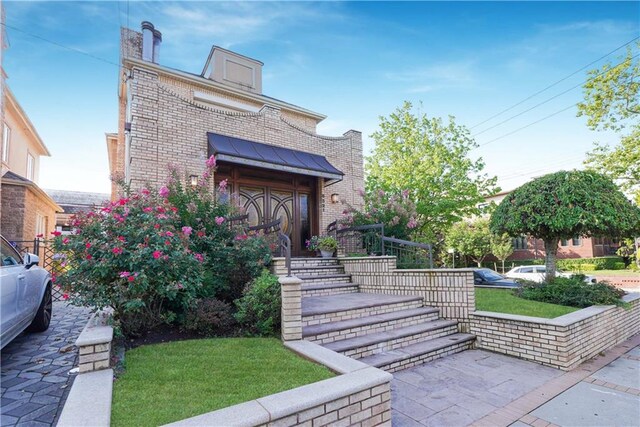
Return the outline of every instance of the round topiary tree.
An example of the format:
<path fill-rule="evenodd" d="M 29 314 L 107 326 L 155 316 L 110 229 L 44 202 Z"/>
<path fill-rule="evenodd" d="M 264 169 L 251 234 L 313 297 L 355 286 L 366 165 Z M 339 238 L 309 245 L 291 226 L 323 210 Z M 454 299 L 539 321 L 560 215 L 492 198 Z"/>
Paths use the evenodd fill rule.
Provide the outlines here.
<path fill-rule="evenodd" d="M 569 239 L 575 236 L 594 236 L 627 237 L 640 232 L 640 208 L 632 204 L 611 180 L 602 175 L 592 171 L 560 171 L 536 179 L 521 186 L 508 195 L 500 204 L 491 216 L 490 228 L 492 232 L 497 234 L 506 233 L 513 237 L 526 234 L 543 240 L 545 248 L 546 280 L 550 280 L 555 276 L 558 245 L 560 239 Z"/>

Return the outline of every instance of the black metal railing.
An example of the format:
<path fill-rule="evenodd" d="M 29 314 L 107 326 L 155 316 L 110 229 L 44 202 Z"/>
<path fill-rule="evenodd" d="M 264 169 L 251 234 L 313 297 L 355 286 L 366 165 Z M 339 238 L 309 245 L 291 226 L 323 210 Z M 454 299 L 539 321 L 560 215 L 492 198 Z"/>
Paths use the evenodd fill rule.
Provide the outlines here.
<path fill-rule="evenodd" d="M 341 249 L 347 257 L 352 256 L 381 256 L 388 255 L 397 257 L 397 267 L 402 269 L 417 268 L 433 268 L 433 249 L 431 244 L 419 243 L 385 236 L 384 224 L 374 224 L 341 228 L 334 220 L 327 228 L 327 234 L 336 238 Z"/>
<path fill-rule="evenodd" d="M 281 228 L 281 220 L 277 219 L 268 223 L 261 224 L 254 226 L 246 227 L 247 233 L 255 232 L 256 233 L 262 233 L 263 236 L 267 241 L 272 249 L 272 255 L 277 256 L 284 257 L 287 270 L 287 276 L 291 276 L 291 241 L 288 235 L 283 232 Z"/>

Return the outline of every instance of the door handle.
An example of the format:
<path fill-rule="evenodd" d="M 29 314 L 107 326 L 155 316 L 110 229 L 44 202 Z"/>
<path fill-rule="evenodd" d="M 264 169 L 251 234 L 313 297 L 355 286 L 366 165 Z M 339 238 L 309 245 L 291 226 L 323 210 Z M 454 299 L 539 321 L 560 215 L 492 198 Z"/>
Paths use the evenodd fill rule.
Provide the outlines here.
<path fill-rule="evenodd" d="M 26 276 L 23 274 L 19 274 L 17 277 L 18 280 L 24 280 Z"/>

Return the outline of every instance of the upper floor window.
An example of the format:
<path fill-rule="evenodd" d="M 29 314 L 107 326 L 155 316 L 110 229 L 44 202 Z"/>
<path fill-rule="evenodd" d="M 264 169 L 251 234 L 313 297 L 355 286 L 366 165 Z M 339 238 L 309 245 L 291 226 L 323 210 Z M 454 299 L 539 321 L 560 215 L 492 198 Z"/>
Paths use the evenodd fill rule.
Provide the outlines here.
<path fill-rule="evenodd" d="M 33 156 L 29 153 L 27 155 L 27 179 L 34 181 L 35 175 L 35 160 Z"/>
<path fill-rule="evenodd" d="M 3 132 L 2 155 L 2 161 L 6 163 L 7 163 L 9 159 L 9 155 L 11 136 L 11 130 L 5 122 L 3 125 Z"/>
<path fill-rule="evenodd" d="M 567 239 L 563 239 L 560 241 L 560 245 L 564 247 L 564 246 L 568 246 L 568 241 Z"/>
<path fill-rule="evenodd" d="M 527 237 L 525 236 L 522 236 L 515 238 L 512 240 L 513 246 L 515 250 L 526 250 L 527 248 Z"/>
<path fill-rule="evenodd" d="M 581 237 L 579 236 L 575 236 L 572 240 L 572 245 L 575 246 L 580 246 L 582 242 L 581 241 Z"/>

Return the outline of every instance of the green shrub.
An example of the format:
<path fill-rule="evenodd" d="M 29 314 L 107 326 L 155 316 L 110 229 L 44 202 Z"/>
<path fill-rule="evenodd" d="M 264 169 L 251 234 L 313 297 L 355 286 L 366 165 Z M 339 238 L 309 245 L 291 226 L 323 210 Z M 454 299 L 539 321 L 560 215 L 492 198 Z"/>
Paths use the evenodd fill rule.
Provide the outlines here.
<path fill-rule="evenodd" d="M 580 265 L 579 268 L 580 271 L 594 271 L 598 270 L 598 266 L 595 264 L 589 264 L 585 263 Z"/>
<path fill-rule="evenodd" d="M 586 258 L 580 258 L 562 259 L 557 261 L 557 267 L 562 270 L 577 271 L 585 270 L 581 265 L 588 264 L 592 264 L 596 266 L 595 270 L 603 270 L 614 269 L 615 263 L 622 262 L 622 258 L 615 256 L 610 256 L 606 257 Z"/>
<path fill-rule="evenodd" d="M 227 335 L 231 330 L 235 322 L 231 312 L 231 305 L 213 298 L 199 299 L 186 313 L 183 325 L 186 329 L 207 337 Z"/>
<path fill-rule="evenodd" d="M 623 270 L 627 267 L 626 266 L 624 262 L 615 262 L 613 268 L 614 266 L 613 270 Z"/>
<path fill-rule="evenodd" d="M 522 298 L 532 300 L 568 306 L 584 308 L 594 305 L 622 305 L 621 297 L 626 293 L 605 282 L 591 283 L 585 283 L 584 279 L 584 275 L 577 274 L 570 278 L 558 277 L 549 283 L 535 283 L 529 282 L 525 283 L 519 288 L 514 290 L 514 294 Z"/>
<path fill-rule="evenodd" d="M 243 296 L 235 302 L 238 309 L 235 318 L 247 333 L 263 336 L 275 334 L 280 328 L 281 318 L 281 293 L 280 284 L 277 277 L 272 274 L 267 270 L 263 270 L 262 274 L 251 282 L 245 289 Z"/>

